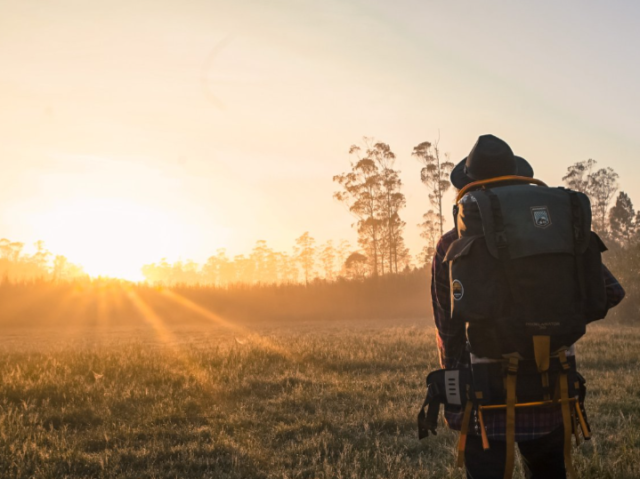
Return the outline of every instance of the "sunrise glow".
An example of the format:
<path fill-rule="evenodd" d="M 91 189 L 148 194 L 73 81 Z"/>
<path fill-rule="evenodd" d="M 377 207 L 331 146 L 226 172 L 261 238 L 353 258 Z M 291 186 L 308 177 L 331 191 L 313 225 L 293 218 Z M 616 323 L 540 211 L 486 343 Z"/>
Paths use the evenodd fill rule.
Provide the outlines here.
<path fill-rule="evenodd" d="M 92 277 L 106 276 L 136 281 L 143 280 L 140 268 L 146 262 L 150 262 L 171 253 L 180 241 L 183 228 L 180 224 L 161 211 L 132 201 L 114 198 L 84 198 L 62 202 L 44 212 L 35 219 L 36 227 L 41 231 L 47 246 L 57 253 L 65 255 L 71 262 L 78 264 Z"/>

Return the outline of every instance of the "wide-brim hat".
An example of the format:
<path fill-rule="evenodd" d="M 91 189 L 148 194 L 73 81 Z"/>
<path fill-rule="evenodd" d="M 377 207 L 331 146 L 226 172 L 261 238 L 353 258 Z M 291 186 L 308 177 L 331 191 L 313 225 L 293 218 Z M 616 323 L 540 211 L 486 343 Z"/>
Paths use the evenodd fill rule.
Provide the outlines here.
<path fill-rule="evenodd" d="M 533 177 L 533 168 L 524 158 L 514 155 L 511 149 L 507 143 L 493 135 L 482 135 L 478 139 L 468 156 L 458 163 L 451 172 L 450 179 L 454 187 L 460 189 L 472 182 L 496 177 L 514 175 L 528 177 Z"/>

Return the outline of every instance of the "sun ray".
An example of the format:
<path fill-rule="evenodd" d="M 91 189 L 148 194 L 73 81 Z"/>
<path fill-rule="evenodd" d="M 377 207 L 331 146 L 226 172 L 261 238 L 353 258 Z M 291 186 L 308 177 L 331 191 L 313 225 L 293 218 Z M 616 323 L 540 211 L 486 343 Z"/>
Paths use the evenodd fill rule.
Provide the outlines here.
<path fill-rule="evenodd" d="M 184 351 L 180 349 L 178 339 L 165 325 L 161 317 L 156 313 L 152 307 L 148 304 L 137 294 L 133 288 L 127 288 L 126 292 L 129 298 L 144 318 L 153 328 L 158 336 L 167 347 L 175 354 L 176 358 L 181 364 L 186 372 L 195 379 L 199 386 L 212 392 L 212 379 L 206 370 L 193 361 Z"/>
<path fill-rule="evenodd" d="M 273 352 L 280 354 L 288 359 L 293 359 L 291 352 L 279 345 L 274 343 L 267 338 L 261 336 L 247 327 L 233 323 L 223 318 L 219 315 L 199 305 L 185 297 L 171 290 L 162 288 L 161 292 L 163 295 L 184 307 L 213 322 L 218 325 L 240 334 L 244 336 L 251 337 L 254 343 L 258 342 L 267 349 Z"/>
<path fill-rule="evenodd" d="M 62 299 L 55 303 L 55 307 L 51 309 L 46 319 L 47 326 L 55 328 L 55 333 L 58 338 L 62 342 L 73 336 L 73 330 L 70 319 L 74 312 L 84 311 L 84 305 L 86 305 L 86 295 L 75 286 L 68 288 Z"/>
<path fill-rule="evenodd" d="M 218 325 L 238 333 L 245 334 L 250 334 L 252 331 L 245 327 L 226 320 L 220 316 L 188 299 L 172 290 L 163 288 L 160 291 L 163 295 L 184 307 L 217 324 Z"/>
<path fill-rule="evenodd" d="M 2 302 L 2 320 L 7 319 L 14 320 L 20 318 L 19 323 L 23 323 L 27 315 L 40 305 L 46 304 L 50 304 L 51 298 L 55 298 L 57 295 L 56 291 L 52 288 L 50 283 L 22 283 L 8 284 L 3 287 L 11 288 L 11 294 Z"/>
<path fill-rule="evenodd" d="M 165 325 L 163 321 L 160 317 L 137 293 L 133 288 L 126 288 L 125 291 L 128 298 L 138 311 L 142 317 L 153 329 L 160 340 L 165 344 L 169 346 L 173 349 L 177 349 L 177 340 L 175 336 Z"/>

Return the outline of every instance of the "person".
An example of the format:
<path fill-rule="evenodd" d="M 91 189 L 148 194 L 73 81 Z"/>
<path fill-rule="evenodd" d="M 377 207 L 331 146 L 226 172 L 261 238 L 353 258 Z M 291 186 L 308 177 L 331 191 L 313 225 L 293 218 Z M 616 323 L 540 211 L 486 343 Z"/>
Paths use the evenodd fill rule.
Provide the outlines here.
<path fill-rule="evenodd" d="M 516 413 L 515 435 L 528 479 L 565 479 L 566 475 L 563 452 L 564 434 L 562 413 L 559 406 L 550 408 L 524 408 Z M 433 311 L 437 332 L 437 343 L 441 366 L 445 369 L 469 368 L 472 363 L 492 360 L 474 357 L 467 346 L 465 323 L 451 318 L 451 296 L 448 264 L 444 260 L 449 246 L 459 237 L 455 227 L 439 238 L 433 258 L 431 290 Z M 533 168 L 525 159 L 515 156 L 507 143 L 492 135 L 482 135 L 478 140 L 468 156 L 455 166 L 450 176 L 451 183 L 458 190 L 473 182 L 502 176 L 515 175 L 533 178 Z M 470 429 L 464 454 L 467 475 L 467 479 L 502 479 L 505 471 L 506 444 L 505 440 L 506 416 L 503 411 L 484 415 L 485 427 L 490 446 L 488 450 L 483 450 L 481 439 L 474 427 Z M 602 270 L 604 275 L 608 308 L 618 305 L 626 292 L 604 264 Z M 460 430 L 463 413 L 445 409 L 445 420 L 451 429 Z M 575 355 L 575 346 L 567 350 L 567 355 Z"/>

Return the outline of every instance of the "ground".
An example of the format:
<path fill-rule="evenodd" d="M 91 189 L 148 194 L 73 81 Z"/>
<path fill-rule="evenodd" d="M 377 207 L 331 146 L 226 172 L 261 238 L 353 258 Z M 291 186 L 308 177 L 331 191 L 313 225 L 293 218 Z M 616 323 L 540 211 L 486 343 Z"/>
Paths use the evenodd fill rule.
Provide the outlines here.
<path fill-rule="evenodd" d="M 424 395 L 424 376 L 438 365 L 432 326 L 426 321 L 361 321 L 254 324 L 240 335 L 218 326 L 157 331 L 141 328 L 106 330 L 15 329 L 4 332 L 0 344 L 0 478 L 118 478 L 463 478 L 461 470 L 453 468 L 456 434 L 441 426 L 439 435 L 418 442 L 415 418 Z M 593 326 L 578 346 L 579 368 L 589 383 L 587 404 L 595 438 L 573 450 L 579 478 L 640 478 L 638 417 L 640 412 L 640 328 L 605 323 Z"/>

